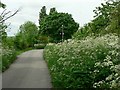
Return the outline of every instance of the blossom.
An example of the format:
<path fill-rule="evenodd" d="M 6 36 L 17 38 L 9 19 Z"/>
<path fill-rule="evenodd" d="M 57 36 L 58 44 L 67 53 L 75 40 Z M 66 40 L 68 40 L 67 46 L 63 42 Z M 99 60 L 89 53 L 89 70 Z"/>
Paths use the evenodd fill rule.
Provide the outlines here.
<path fill-rule="evenodd" d="M 80 82 L 83 83 L 87 82 L 91 83 L 92 82 L 92 86 L 95 88 L 105 88 L 107 85 L 107 88 L 113 88 L 118 86 L 120 81 L 120 65 L 118 57 L 119 56 L 118 47 L 120 47 L 118 44 L 118 36 L 117 36 L 113 34 L 107 34 L 103 36 L 94 37 L 96 36 L 89 36 L 81 40 L 71 39 L 68 40 L 61 43 L 55 44 L 48 44 L 45 48 L 44 52 L 45 58 L 48 63 L 49 68 L 51 69 L 51 73 L 54 77 L 54 81 L 59 83 L 61 82 L 66 84 L 64 85 L 68 85 L 67 83 L 71 82 L 76 83 L 72 86 L 71 84 L 71 87 L 79 86 Z M 85 80 L 81 80 L 82 74 L 83 73 L 85 73 L 84 76 Z M 93 79 L 89 79 L 88 77 L 89 76 Z M 73 77 L 77 77 L 76 79 Z M 60 77 L 62 81 L 60 81 Z M 65 78 L 68 77 L 70 78 Z M 93 80 L 95 81 L 91 81 L 92 80 Z M 70 86 L 65 86 L 68 87 Z M 90 83 L 89 85 L 91 85 Z M 95 79 L 97 80 L 94 80 Z M 86 81 L 87 80 L 89 81 Z"/>

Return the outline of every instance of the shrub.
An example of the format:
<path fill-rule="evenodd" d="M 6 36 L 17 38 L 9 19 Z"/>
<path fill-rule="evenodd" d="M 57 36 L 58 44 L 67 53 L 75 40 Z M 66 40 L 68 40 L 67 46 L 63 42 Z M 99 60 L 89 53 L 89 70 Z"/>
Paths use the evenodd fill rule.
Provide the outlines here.
<path fill-rule="evenodd" d="M 45 48 L 44 53 L 44 57 L 48 64 L 48 68 L 49 67 L 52 79 L 52 82 L 54 87 L 73 88 L 120 88 L 120 68 L 119 53 L 118 36 L 112 34 L 108 34 L 104 36 L 94 37 L 87 37 L 83 40 L 69 40 L 62 42 L 64 43 L 52 44 L 48 44 Z"/>
<path fill-rule="evenodd" d="M 0 73 L 2 70 L 2 49 L 0 49 Z"/>
<path fill-rule="evenodd" d="M 2 57 L 1 65 L 2 71 L 5 71 L 8 67 L 9 69 L 10 64 L 14 62 L 12 61 L 14 61 L 16 57 L 16 53 L 14 49 L 11 49 L 7 47 L 5 48 L 0 49 L 2 50 L 2 55 L 1 53 L 0 57 Z"/>
<path fill-rule="evenodd" d="M 49 38 L 46 36 L 39 36 L 38 39 L 38 43 L 44 43 L 45 44 L 49 42 Z"/>
<path fill-rule="evenodd" d="M 37 49 L 44 49 L 46 45 L 47 44 L 34 44 L 34 48 Z"/>

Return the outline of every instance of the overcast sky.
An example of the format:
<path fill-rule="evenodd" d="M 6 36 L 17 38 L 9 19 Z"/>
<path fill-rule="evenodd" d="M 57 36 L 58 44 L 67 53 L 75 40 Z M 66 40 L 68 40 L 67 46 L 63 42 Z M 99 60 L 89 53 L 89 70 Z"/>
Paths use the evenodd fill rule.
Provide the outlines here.
<path fill-rule="evenodd" d="M 95 8 L 96 7 L 100 6 L 101 3 L 105 1 L 103 0 L 0 0 L 7 5 L 7 9 L 11 11 L 14 11 L 20 8 L 22 9 L 13 17 L 8 20 L 7 19 L 7 23 L 11 23 L 10 27 L 8 31 L 8 35 L 13 35 L 17 33 L 19 29 L 19 26 L 25 22 L 25 21 L 29 21 L 28 20 L 33 22 L 37 24 L 38 25 L 39 12 L 42 7 L 42 6 L 46 6 L 47 10 L 47 14 L 49 12 L 50 8 L 54 7 L 56 8 L 58 12 L 65 12 L 71 14 L 72 14 L 73 17 L 75 21 L 79 23 L 80 25 L 81 26 L 82 26 L 87 23 L 91 21 L 92 20 L 94 15 L 93 11 Z"/>

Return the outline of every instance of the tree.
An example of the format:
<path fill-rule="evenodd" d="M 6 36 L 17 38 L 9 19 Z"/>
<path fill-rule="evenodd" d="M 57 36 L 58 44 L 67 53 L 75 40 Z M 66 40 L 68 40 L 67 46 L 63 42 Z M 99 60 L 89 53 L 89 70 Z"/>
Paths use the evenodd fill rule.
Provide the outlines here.
<path fill-rule="evenodd" d="M 0 42 L 2 42 L 2 39 L 6 38 L 7 34 L 6 35 L 5 29 L 7 28 L 6 25 L 5 26 L 3 22 L 1 22 L 3 19 L 2 15 L 3 11 L 0 16 Z M 4 8 L 3 9 L 7 6 L 6 5 L 0 2 L 0 8 Z"/>
<path fill-rule="evenodd" d="M 53 13 L 47 16 L 42 20 L 40 24 L 40 28 L 39 33 L 43 35 L 46 35 L 52 38 L 54 41 L 59 42 L 61 39 L 62 41 L 62 36 L 64 33 L 64 38 L 63 38 L 64 40 L 70 38 L 71 38 L 72 34 L 77 31 L 79 26 L 74 20 L 72 17 L 72 15 L 67 13 L 59 13 L 55 12 L 57 13 Z"/>
<path fill-rule="evenodd" d="M 96 8 L 96 10 L 94 10 L 94 11 L 96 15 L 93 17 L 95 17 L 92 21 L 81 28 L 73 35 L 73 38 L 82 39 L 87 36 L 90 35 L 99 36 L 97 35 L 102 35 L 110 33 L 114 33 L 118 34 L 119 37 L 120 33 L 120 1 L 113 1 L 115 0 L 111 1 L 109 3 L 109 1 L 104 4 L 101 4 L 101 6 Z"/>
<path fill-rule="evenodd" d="M 2 42 L 4 42 L 7 36 L 7 34 L 5 30 L 6 30 L 7 27 L 8 26 L 2 23 L 0 23 L 0 42 L 4 41 Z"/>
<path fill-rule="evenodd" d="M 110 18 L 109 16 L 110 20 L 109 24 L 106 29 L 110 30 L 108 31 L 110 32 L 119 34 L 117 35 L 120 36 L 120 1 L 117 2 L 114 2 L 114 8 L 112 12 L 111 10 Z"/>
<path fill-rule="evenodd" d="M 6 9 L 6 5 L 1 2 L 0 3 L 0 8 L 3 8 L 4 9 L 2 13 L 0 15 L 0 23 L 4 23 L 5 21 L 13 16 L 18 13 L 20 9 L 17 10 L 13 13 L 10 12 L 12 11 L 6 11 L 5 7 Z"/>
<path fill-rule="evenodd" d="M 18 48 L 23 49 L 27 48 L 28 47 L 34 47 L 32 46 L 36 43 L 36 39 L 38 34 L 38 28 L 35 23 L 31 22 L 32 21 L 29 21 L 25 22 L 25 23 L 21 25 L 19 29 L 20 29 L 20 31 L 16 36 L 16 38 L 15 43 Z"/>
<path fill-rule="evenodd" d="M 99 33 L 106 33 L 105 28 L 109 25 L 110 19 L 110 15 L 111 17 L 112 12 L 116 6 L 117 4 L 118 3 L 113 0 L 110 1 L 112 2 L 107 1 L 104 5 L 103 2 L 100 7 L 96 7 L 96 10 L 93 10 L 96 15 L 94 16 L 95 18 L 96 19 L 92 20 L 92 23 L 91 28 L 93 29 L 94 33 L 98 34 Z"/>
<path fill-rule="evenodd" d="M 0 3 L 0 8 L 4 9 L 3 10 L 1 14 L 0 15 L 0 42 L 4 41 L 3 42 L 4 42 L 5 38 L 7 37 L 7 35 L 6 31 L 5 31 L 8 26 L 5 24 L 4 23 L 5 21 L 14 16 L 14 15 L 18 13 L 19 9 L 17 10 L 13 13 L 10 12 L 12 11 L 8 11 L 4 8 L 6 8 L 6 5 L 1 2 Z"/>
<path fill-rule="evenodd" d="M 51 8 L 49 14 L 50 15 L 54 13 L 58 13 L 57 12 L 56 8 Z"/>
<path fill-rule="evenodd" d="M 46 12 L 46 8 L 47 7 L 43 6 L 39 14 L 39 25 L 43 18 L 45 18 L 47 16 Z"/>
<path fill-rule="evenodd" d="M 3 4 L 0 0 L 0 8 L 5 8 L 6 6 L 7 5 Z"/>

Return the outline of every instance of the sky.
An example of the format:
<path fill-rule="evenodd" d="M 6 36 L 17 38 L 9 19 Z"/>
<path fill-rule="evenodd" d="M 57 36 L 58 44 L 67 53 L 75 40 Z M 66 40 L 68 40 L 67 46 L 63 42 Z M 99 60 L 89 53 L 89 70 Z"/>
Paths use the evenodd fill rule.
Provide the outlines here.
<path fill-rule="evenodd" d="M 8 29 L 7 32 L 8 36 L 12 36 L 16 34 L 19 30 L 19 26 L 25 22 L 27 21 L 31 21 L 35 23 L 37 24 L 35 25 L 39 25 L 38 23 L 40 8 L 41 10 L 42 6 L 46 6 L 47 9 L 47 13 L 49 13 L 50 8 L 55 7 L 58 12 L 63 12 L 67 13 L 72 14 L 72 16 L 77 23 L 79 23 L 80 27 L 89 22 L 92 20 L 93 20 L 93 16 L 95 15 L 93 11 L 95 8 L 96 7 L 100 6 L 102 2 L 106 1 L 104 0 L 2 0 L 0 1 L 7 5 L 7 11 L 11 11 L 13 12 L 18 9 L 20 8 L 20 11 L 14 16 L 8 20 L 7 19 L 6 24 L 12 23 L 11 24 Z"/>

